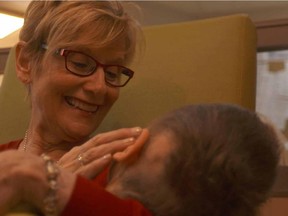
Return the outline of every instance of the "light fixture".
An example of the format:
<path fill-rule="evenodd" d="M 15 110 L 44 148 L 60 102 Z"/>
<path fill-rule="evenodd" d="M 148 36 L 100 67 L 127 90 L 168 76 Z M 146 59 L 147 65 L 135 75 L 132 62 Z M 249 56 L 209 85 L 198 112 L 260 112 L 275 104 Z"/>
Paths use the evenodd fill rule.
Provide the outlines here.
<path fill-rule="evenodd" d="M 24 20 L 23 18 L 18 17 L 5 14 L 1 13 L 0 14 L 0 21 L 1 25 L 0 30 L 0 39 L 1 39 L 7 36 L 23 26 Z"/>

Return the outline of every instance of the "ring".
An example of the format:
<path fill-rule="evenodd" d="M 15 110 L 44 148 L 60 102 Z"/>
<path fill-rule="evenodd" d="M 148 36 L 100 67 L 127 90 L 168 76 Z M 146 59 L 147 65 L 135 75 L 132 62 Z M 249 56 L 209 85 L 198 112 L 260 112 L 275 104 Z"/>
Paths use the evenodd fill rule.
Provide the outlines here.
<path fill-rule="evenodd" d="M 81 166 L 84 166 L 85 165 L 84 160 L 84 156 L 81 152 L 77 157 L 77 159 Z"/>

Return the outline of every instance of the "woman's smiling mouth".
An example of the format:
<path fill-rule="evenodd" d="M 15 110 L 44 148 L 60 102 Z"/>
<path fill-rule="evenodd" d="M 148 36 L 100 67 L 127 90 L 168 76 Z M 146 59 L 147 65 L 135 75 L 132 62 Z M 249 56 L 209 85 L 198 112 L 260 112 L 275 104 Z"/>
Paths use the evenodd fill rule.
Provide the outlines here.
<path fill-rule="evenodd" d="M 84 102 L 81 100 L 71 97 L 66 96 L 65 99 L 66 102 L 72 107 L 80 110 L 83 111 L 91 113 L 95 113 L 98 109 L 98 106 L 97 105 L 85 102 Z"/>

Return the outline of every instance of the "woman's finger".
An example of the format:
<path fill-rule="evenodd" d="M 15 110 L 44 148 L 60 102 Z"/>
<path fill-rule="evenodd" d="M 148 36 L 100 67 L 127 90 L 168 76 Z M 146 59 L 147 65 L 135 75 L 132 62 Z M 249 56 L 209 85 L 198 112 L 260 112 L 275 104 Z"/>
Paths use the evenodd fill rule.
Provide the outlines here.
<path fill-rule="evenodd" d="M 112 155 L 117 152 L 123 151 L 128 147 L 134 143 L 135 139 L 133 138 L 126 138 L 128 139 L 118 140 L 110 143 L 99 145 L 101 146 L 96 146 L 85 151 L 80 147 L 75 147 L 75 149 L 71 150 L 72 153 L 66 157 L 61 158 L 61 160 L 59 160 L 58 165 L 65 169 L 70 171 L 71 172 L 78 172 L 78 171 L 81 167 L 81 165 L 86 165 L 107 155 Z"/>
<path fill-rule="evenodd" d="M 108 154 L 112 155 L 117 152 L 123 151 L 128 147 L 134 143 L 136 137 L 140 135 L 143 130 L 139 127 L 132 128 L 124 128 L 105 133 L 99 134 L 92 138 L 82 145 L 72 148 L 69 152 L 62 156 L 58 162 L 58 165 L 73 173 L 78 172 L 83 169 L 79 164 L 85 165 L 94 161 Z"/>
<path fill-rule="evenodd" d="M 112 155 L 110 154 L 108 154 L 100 158 L 96 159 L 90 163 L 87 164 L 82 166 L 78 169 L 75 173 L 85 177 L 91 179 L 95 178 L 100 173 L 110 164 L 112 160 Z"/>
<path fill-rule="evenodd" d="M 82 146 L 83 149 L 89 148 L 100 145 L 102 144 L 111 142 L 117 140 L 122 140 L 126 138 L 130 138 L 134 137 L 134 138 L 140 135 L 142 131 L 142 128 L 138 127 L 133 127 L 135 128 L 124 128 L 108 132 L 99 134 L 93 137 L 85 143 Z"/>
<path fill-rule="evenodd" d="M 84 155 L 85 155 L 86 160 L 91 161 L 92 161 L 108 154 L 110 154 L 112 155 L 117 152 L 122 151 L 123 151 L 131 145 L 133 145 L 135 142 L 135 138 L 126 138 L 128 139 L 118 140 L 114 141 L 106 144 L 104 144 L 91 148 L 85 152 L 81 153 Z"/>

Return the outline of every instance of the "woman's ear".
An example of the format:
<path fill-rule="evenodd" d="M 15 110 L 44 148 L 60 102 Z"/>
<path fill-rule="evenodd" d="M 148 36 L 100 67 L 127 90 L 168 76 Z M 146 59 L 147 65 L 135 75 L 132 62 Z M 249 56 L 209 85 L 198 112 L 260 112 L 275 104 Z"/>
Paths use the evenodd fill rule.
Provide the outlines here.
<path fill-rule="evenodd" d="M 30 59 L 24 49 L 25 45 L 26 47 L 26 42 L 22 41 L 21 41 L 17 43 L 16 48 L 16 73 L 18 78 L 22 83 L 27 84 L 31 82 L 31 68 Z"/>
<path fill-rule="evenodd" d="M 136 159 L 138 158 L 140 151 L 141 153 L 142 148 L 148 139 L 149 137 L 149 133 L 147 129 L 143 129 L 141 134 L 139 135 L 134 144 L 133 144 L 126 149 L 122 152 L 118 152 L 113 155 L 114 160 L 115 160 L 122 163 L 128 163 L 132 162 Z"/>

